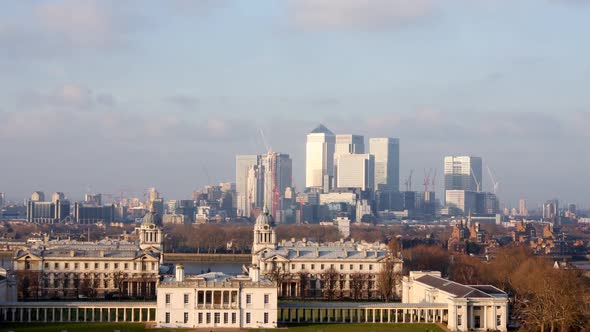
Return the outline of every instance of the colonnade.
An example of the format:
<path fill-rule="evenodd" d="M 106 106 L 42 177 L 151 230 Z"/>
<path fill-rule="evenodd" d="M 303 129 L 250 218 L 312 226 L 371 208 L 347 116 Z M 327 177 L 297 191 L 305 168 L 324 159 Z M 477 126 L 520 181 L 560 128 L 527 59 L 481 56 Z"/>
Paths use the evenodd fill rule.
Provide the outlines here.
<path fill-rule="evenodd" d="M 46 305 L 35 306 L 30 303 L 22 305 L 16 304 L 0 306 L 0 320 L 4 322 L 26 323 L 39 322 L 57 323 L 58 322 L 154 322 L 156 319 L 156 305 L 151 303 L 140 304 L 140 303 L 103 306 L 93 306 L 89 304 L 64 306 L 56 305 Z"/>
<path fill-rule="evenodd" d="M 385 307 L 381 308 L 377 307 L 373 308 L 333 307 L 314 307 L 311 302 L 309 307 L 305 306 L 295 307 L 291 308 L 287 307 L 279 307 L 278 322 L 287 324 L 292 323 L 446 323 L 448 320 L 448 309 L 435 306 L 434 307 L 400 308 Z"/>

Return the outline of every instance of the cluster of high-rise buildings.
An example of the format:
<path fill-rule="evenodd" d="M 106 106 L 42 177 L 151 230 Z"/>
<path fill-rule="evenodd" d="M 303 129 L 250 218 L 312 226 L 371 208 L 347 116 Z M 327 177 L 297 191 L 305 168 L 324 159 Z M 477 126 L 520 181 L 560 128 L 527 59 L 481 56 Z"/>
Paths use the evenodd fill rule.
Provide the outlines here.
<path fill-rule="evenodd" d="M 406 181 L 404 191 L 400 186 L 400 144 L 398 138 L 382 137 L 369 138 L 367 150 L 363 135 L 345 134 L 335 134 L 322 124 L 306 135 L 305 190 L 296 194 L 292 181 L 292 162 L 287 154 L 271 153 L 264 155 L 237 155 L 236 160 L 236 181 L 237 215 L 249 217 L 256 214 L 266 205 L 279 222 L 305 221 L 312 222 L 332 220 L 339 216 L 347 216 L 356 221 L 377 216 L 388 217 L 403 217 L 434 216 L 438 211 L 449 215 L 470 213 L 481 215 L 495 215 L 498 211 L 498 200 L 495 194 L 482 191 L 482 158 L 469 156 L 445 157 L 444 164 L 445 187 L 444 204 L 437 203 L 434 190 L 434 177 L 425 179 L 425 191 L 412 191 L 411 177 Z"/>

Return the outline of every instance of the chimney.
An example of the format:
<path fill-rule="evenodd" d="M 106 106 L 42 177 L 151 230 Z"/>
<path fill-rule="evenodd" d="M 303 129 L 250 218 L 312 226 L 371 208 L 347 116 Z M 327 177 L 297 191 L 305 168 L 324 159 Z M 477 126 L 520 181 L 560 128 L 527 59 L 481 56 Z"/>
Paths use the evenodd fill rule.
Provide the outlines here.
<path fill-rule="evenodd" d="M 175 275 L 177 283 L 178 282 L 183 282 L 184 280 L 184 269 L 183 264 L 177 264 L 176 267 L 176 271 L 175 269 L 176 275 Z"/>
<path fill-rule="evenodd" d="M 249 271 L 249 275 L 253 283 L 254 282 L 259 282 L 260 280 L 260 272 L 259 268 L 255 265 L 254 265 L 250 267 Z"/>
<path fill-rule="evenodd" d="M 99 257 L 105 257 L 105 251 L 104 250 L 100 250 L 99 253 Z"/>
<path fill-rule="evenodd" d="M 70 257 L 75 257 L 75 250 L 70 250 Z"/>

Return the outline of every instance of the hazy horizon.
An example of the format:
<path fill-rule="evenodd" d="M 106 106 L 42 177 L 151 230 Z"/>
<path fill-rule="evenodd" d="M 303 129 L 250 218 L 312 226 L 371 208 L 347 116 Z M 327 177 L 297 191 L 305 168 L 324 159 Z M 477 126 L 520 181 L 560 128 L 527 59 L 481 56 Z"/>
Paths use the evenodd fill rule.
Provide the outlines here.
<path fill-rule="evenodd" d="M 58 190 L 78 200 L 87 191 L 117 194 L 122 191 L 139 193 L 154 185 L 168 200 L 189 197 L 192 191 L 205 185 L 234 180 L 235 155 L 265 153 L 260 128 L 273 150 L 290 154 L 293 160 L 293 176 L 298 190 L 304 189 L 305 135 L 321 122 L 336 133 L 370 136 L 400 138 L 400 184 L 413 168 L 413 190 L 422 189 L 423 169 L 437 169 L 437 193 L 442 193 L 444 155 L 474 155 L 484 158 L 484 189 L 492 191 L 486 166 L 490 166 L 500 184 L 499 196 L 502 203 L 517 208 L 519 197 L 527 200 L 531 208 L 551 198 L 589 208 L 590 204 L 587 145 L 590 140 L 590 50 L 583 33 L 590 30 L 590 1 L 582 0 L 447 0 L 375 0 L 365 3 L 352 0 L 296 0 L 277 2 L 214 0 L 186 1 L 61 1 L 8 2 L 0 14 L 0 135 L 2 146 L 0 188 L 12 201 L 25 198 L 38 189 L 48 195 Z"/>

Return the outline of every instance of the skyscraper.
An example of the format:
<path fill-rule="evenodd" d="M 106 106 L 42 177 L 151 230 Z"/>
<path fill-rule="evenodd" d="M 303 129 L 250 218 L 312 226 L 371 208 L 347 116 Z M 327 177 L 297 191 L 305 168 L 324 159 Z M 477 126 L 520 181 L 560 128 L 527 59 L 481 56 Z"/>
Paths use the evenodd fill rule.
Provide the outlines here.
<path fill-rule="evenodd" d="M 338 182 L 338 162 L 339 156 L 343 155 L 356 154 L 365 154 L 364 141 L 364 137 L 360 135 L 342 134 L 338 134 L 335 138 L 334 166 L 334 178 L 333 187 L 339 187 Z"/>
<path fill-rule="evenodd" d="M 45 196 L 43 192 L 41 191 L 36 191 L 32 193 L 31 197 L 31 201 L 36 202 L 44 202 L 45 200 Z"/>
<path fill-rule="evenodd" d="M 374 156 L 370 154 L 343 154 L 338 159 L 338 167 L 337 182 L 339 188 L 357 188 L 366 191 L 372 189 L 375 181 L 374 178 Z"/>
<path fill-rule="evenodd" d="M 250 168 L 258 164 L 259 157 L 256 155 L 236 155 L 236 186 L 237 204 L 236 204 L 238 215 L 243 216 L 248 216 L 247 210 L 248 186 L 248 177 L 250 172 Z"/>
<path fill-rule="evenodd" d="M 321 124 L 307 135 L 306 152 L 306 187 L 313 191 L 329 192 L 333 176 L 334 168 L 335 135 L 327 128 Z"/>
<path fill-rule="evenodd" d="M 528 211 L 526 205 L 526 200 L 524 199 L 520 199 L 519 204 L 519 215 L 522 216 L 528 216 Z"/>
<path fill-rule="evenodd" d="M 286 189 L 292 186 L 292 161 L 288 154 L 269 152 L 268 154 L 261 156 L 264 173 L 264 200 L 263 204 L 266 205 L 270 212 L 270 214 L 274 216 L 276 221 L 282 222 L 282 215 L 278 212 L 283 210 L 284 206 L 283 202 Z"/>
<path fill-rule="evenodd" d="M 399 152 L 399 139 L 395 138 L 371 138 L 369 141 L 369 153 L 373 155 L 375 164 L 374 177 L 375 180 L 374 189 L 381 191 L 399 191 L 399 169 L 400 165 Z"/>
<path fill-rule="evenodd" d="M 444 159 L 444 172 L 445 190 L 463 190 L 476 192 L 481 190 L 483 188 L 482 177 L 482 160 L 480 157 L 464 156 L 446 156 Z"/>
<path fill-rule="evenodd" d="M 1 192 L 0 193 L 0 208 L 4 207 L 5 203 L 5 193 Z"/>

